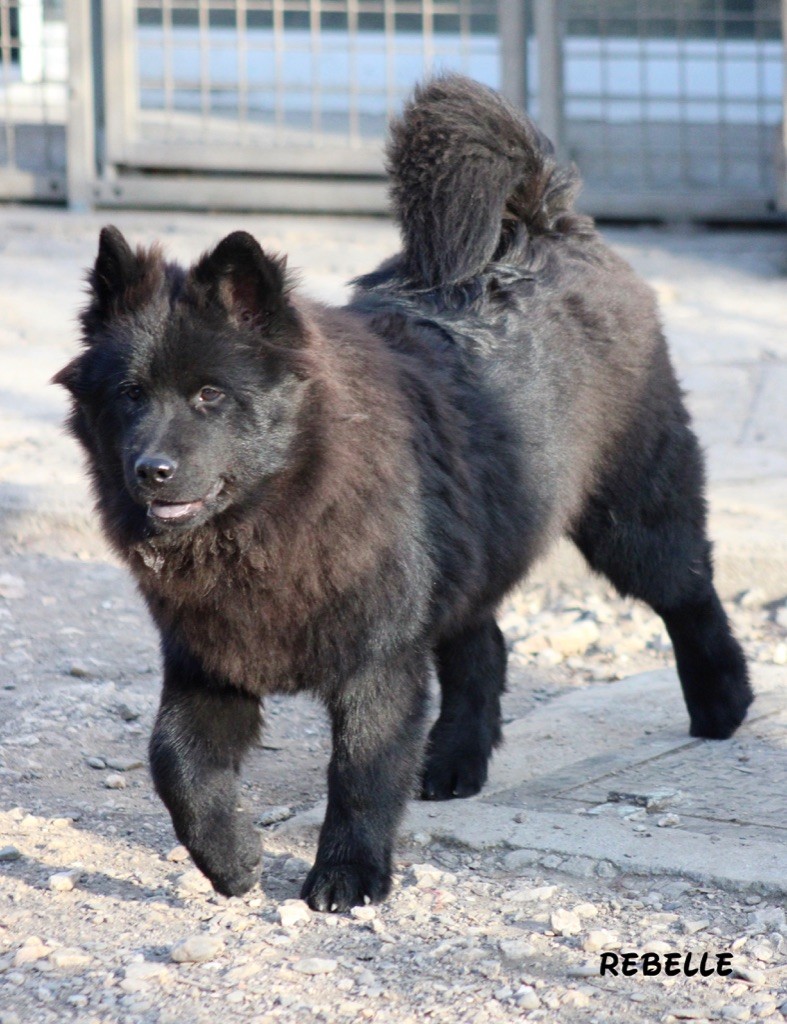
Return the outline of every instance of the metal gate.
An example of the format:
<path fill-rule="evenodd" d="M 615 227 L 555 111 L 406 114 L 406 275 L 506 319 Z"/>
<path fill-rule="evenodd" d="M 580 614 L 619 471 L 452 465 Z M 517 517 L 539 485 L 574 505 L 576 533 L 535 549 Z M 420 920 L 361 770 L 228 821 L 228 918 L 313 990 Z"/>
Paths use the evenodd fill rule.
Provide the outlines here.
<path fill-rule="evenodd" d="M 588 212 L 608 216 L 764 219 L 776 216 L 776 198 L 784 173 L 782 16 L 787 20 L 787 1 L 758 0 L 498 0 L 0 0 L 0 196 L 69 198 L 72 204 L 375 211 L 386 207 L 382 144 L 386 122 L 418 79 L 431 70 L 454 68 L 501 89 L 538 119 L 564 156 L 578 162 L 586 183 L 581 203 Z M 63 3 L 68 20 L 67 61 Z"/>
<path fill-rule="evenodd" d="M 0 0 L 0 198 L 61 199 L 66 196 L 66 36 L 61 3 L 48 0 Z"/>
<path fill-rule="evenodd" d="M 386 124 L 416 80 L 433 67 L 453 67 L 496 84 L 500 79 L 496 0 L 182 0 L 117 0 L 102 6 L 105 61 L 106 163 L 114 172 L 99 188 L 99 201 L 289 208 L 338 207 L 355 210 L 381 210 L 385 201 L 382 145 Z"/>

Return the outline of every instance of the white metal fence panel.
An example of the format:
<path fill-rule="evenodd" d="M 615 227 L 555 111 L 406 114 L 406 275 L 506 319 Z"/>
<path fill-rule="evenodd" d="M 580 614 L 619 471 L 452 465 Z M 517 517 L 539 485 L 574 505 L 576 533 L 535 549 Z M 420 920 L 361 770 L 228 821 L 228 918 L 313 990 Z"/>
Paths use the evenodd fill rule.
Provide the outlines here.
<path fill-rule="evenodd" d="M 0 0 L 0 198 L 63 199 L 66 191 L 66 169 L 65 146 L 67 59 L 65 26 L 62 15 L 62 0 Z"/>
<path fill-rule="evenodd" d="M 387 122 L 415 81 L 434 68 L 452 67 L 495 85 L 500 80 L 496 0 L 136 0 L 131 4 L 108 4 L 104 11 L 108 67 L 107 106 L 114 124 L 108 134 L 108 157 L 111 162 L 139 167 L 190 168 L 294 173 L 381 174 L 381 143 Z"/>
<path fill-rule="evenodd" d="M 563 150 L 580 164 L 590 195 L 610 212 L 630 213 L 651 206 L 663 212 L 693 212 L 763 215 L 774 203 L 777 190 L 777 154 L 781 141 L 784 64 L 780 0 L 659 0 L 658 4 L 627 0 L 561 0 L 560 33 L 563 40 Z"/>

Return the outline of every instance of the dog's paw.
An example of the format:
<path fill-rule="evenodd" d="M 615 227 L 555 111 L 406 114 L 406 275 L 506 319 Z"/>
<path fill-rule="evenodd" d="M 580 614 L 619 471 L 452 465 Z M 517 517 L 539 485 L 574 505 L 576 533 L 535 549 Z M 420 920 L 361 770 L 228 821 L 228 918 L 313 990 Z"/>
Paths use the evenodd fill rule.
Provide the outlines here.
<path fill-rule="evenodd" d="M 421 798 L 425 800 L 445 800 L 470 797 L 479 793 L 486 781 L 488 768 L 488 756 L 480 752 L 473 755 L 451 756 L 444 754 L 437 754 L 428 757 L 422 774 L 421 789 Z"/>
<path fill-rule="evenodd" d="M 391 874 L 369 865 L 350 863 L 324 864 L 316 863 L 308 874 L 301 891 L 301 897 L 314 910 L 324 912 L 343 912 L 354 906 L 381 902 L 389 894 L 391 883 Z"/>
<path fill-rule="evenodd" d="M 259 882 L 262 865 L 262 847 L 260 834 L 249 824 L 247 828 L 235 830 L 230 834 L 212 837 L 213 841 L 189 850 L 196 865 L 208 878 L 216 892 L 225 896 L 241 896 L 250 890 Z"/>
<path fill-rule="evenodd" d="M 736 664 L 730 669 L 718 672 L 712 686 L 692 687 L 687 696 L 687 703 L 690 719 L 690 736 L 712 739 L 726 739 L 732 736 L 745 719 L 749 708 L 754 699 L 742 653 Z"/>

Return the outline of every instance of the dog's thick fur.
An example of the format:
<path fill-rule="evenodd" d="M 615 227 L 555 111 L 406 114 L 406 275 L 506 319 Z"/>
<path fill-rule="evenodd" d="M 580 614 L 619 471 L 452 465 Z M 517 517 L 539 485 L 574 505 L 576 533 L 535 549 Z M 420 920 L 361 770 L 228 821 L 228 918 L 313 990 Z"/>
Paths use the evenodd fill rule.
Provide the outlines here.
<path fill-rule="evenodd" d="M 420 768 L 422 796 L 439 800 L 476 793 L 484 783 L 491 751 L 498 742 L 507 650 L 494 617 L 497 604 L 556 537 L 571 536 L 593 568 L 661 614 L 673 641 L 693 736 L 731 736 L 752 700 L 745 664 L 714 589 L 705 522 L 702 458 L 671 367 L 651 293 L 572 208 L 576 176 L 555 163 L 549 141 L 494 93 L 465 79 L 449 75 L 421 87 L 392 129 L 389 158 L 394 206 L 404 240 L 403 252 L 357 283 L 351 304 L 339 310 L 308 301 L 290 288 L 283 265 L 242 231 L 229 236 L 187 272 L 165 261 L 157 249 L 132 251 L 116 228 L 103 230 L 83 317 L 85 350 L 56 377 L 74 396 L 70 427 L 86 450 L 104 531 L 135 576 L 162 637 L 165 686 L 150 749 L 153 777 L 179 837 L 219 892 L 241 894 L 259 879 L 260 838 L 237 805 L 240 762 L 259 736 L 261 697 L 272 692 L 312 690 L 329 708 L 334 732 L 327 815 L 303 895 L 314 909 L 340 909 L 388 894 L 396 826 Z M 422 731 L 430 664 L 437 668 L 443 704 L 423 754 Z"/>

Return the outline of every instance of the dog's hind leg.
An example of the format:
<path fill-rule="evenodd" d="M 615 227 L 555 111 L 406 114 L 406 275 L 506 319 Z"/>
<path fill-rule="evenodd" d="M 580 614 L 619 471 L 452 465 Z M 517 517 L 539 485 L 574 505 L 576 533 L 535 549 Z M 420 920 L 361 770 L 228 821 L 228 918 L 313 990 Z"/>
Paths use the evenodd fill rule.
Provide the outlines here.
<path fill-rule="evenodd" d="M 489 760 L 493 749 L 501 742 L 501 719 L 500 698 L 504 689 L 507 654 L 503 636 L 493 617 L 489 617 L 440 643 L 435 650 L 437 671 L 441 689 L 441 711 L 437 721 L 430 732 L 422 781 L 422 798 L 436 800 L 470 796 L 478 793 L 486 781 Z"/>
<path fill-rule="evenodd" d="M 259 881 L 262 854 L 260 837 L 249 817 L 238 810 L 238 776 L 243 755 L 258 740 L 261 721 L 260 700 L 210 677 L 189 654 L 171 649 L 165 652 L 165 677 L 160 708 L 150 743 L 151 772 L 157 791 L 170 812 L 177 837 L 187 848 L 197 866 L 209 879 L 217 891 L 224 895 L 241 895 Z"/>
<path fill-rule="evenodd" d="M 702 456 L 681 405 L 677 404 L 648 443 L 647 430 L 635 431 L 621 449 L 625 454 L 616 469 L 609 473 L 588 503 L 571 536 L 593 569 L 607 576 L 622 594 L 644 600 L 662 617 L 673 644 L 678 672 L 690 719 L 691 736 L 727 739 L 743 721 L 753 698 L 744 657 L 714 587 L 710 544 L 707 538 Z"/>

